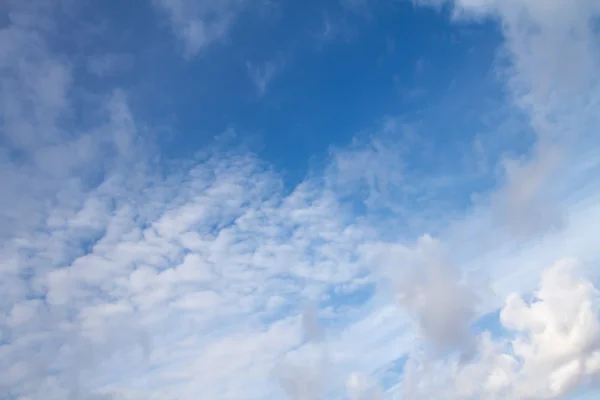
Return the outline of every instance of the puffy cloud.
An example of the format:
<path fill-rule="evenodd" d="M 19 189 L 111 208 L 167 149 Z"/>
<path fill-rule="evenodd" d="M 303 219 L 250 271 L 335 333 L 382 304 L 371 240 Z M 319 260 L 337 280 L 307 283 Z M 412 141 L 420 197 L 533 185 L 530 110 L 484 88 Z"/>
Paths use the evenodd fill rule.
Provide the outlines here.
<path fill-rule="evenodd" d="M 463 364 L 429 360 L 422 363 L 413 363 L 404 383 L 407 397 L 412 398 L 435 394 L 458 399 L 478 398 L 485 399 L 557 399 L 571 393 L 576 389 L 595 381 L 600 377 L 600 321 L 598 311 L 600 296 L 591 282 L 579 276 L 576 270 L 577 262 L 573 260 L 560 260 L 543 273 L 540 284 L 531 301 L 527 301 L 517 294 L 509 295 L 500 314 L 500 321 L 509 334 L 507 339 L 493 337 L 492 333 L 486 332 L 478 337 L 477 356 L 471 361 Z M 437 382 L 429 375 L 435 371 Z"/>
<path fill-rule="evenodd" d="M 557 263 L 543 274 L 539 290 L 535 294 L 536 300 L 529 304 L 525 303 L 518 295 L 510 295 L 501 313 L 501 321 L 507 328 L 518 332 L 517 336 L 511 343 L 515 358 L 520 360 L 519 376 L 515 390 L 518 395 L 525 397 L 554 398 L 564 395 L 579 385 L 587 383 L 600 375 L 600 322 L 598 318 L 599 295 L 597 291 L 590 282 L 576 276 L 573 270 L 576 265 L 573 260 L 564 260 Z"/>
<path fill-rule="evenodd" d="M 438 241 L 427 235 L 420 238 L 413 248 L 399 244 L 366 246 L 363 251 L 366 262 L 382 270 L 382 276 L 390 279 L 398 303 L 414 321 L 425 342 L 431 344 L 438 350 L 458 349 L 466 352 L 470 351 L 473 339 L 469 328 L 476 316 L 479 296 L 476 286 L 468 282 L 460 269 L 455 266 Z"/>

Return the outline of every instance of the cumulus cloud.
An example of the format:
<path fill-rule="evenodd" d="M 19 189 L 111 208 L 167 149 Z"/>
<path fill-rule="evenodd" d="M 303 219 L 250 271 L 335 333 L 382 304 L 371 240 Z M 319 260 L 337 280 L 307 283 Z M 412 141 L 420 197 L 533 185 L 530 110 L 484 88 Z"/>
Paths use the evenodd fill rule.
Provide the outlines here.
<path fill-rule="evenodd" d="M 465 364 L 442 362 L 434 363 L 413 364 L 404 381 L 406 398 L 420 398 L 434 394 L 451 398 L 512 399 L 516 398 L 539 399 L 557 399 L 573 392 L 576 388 L 596 381 L 600 375 L 600 344 L 599 295 L 591 282 L 579 276 L 576 270 L 577 264 L 576 260 L 560 260 L 543 273 L 539 287 L 531 301 L 527 301 L 517 294 L 509 295 L 500 314 L 500 321 L 508 333 L 507 338 L 495 337 L 487 331 L 479 336 L 477 358 Z M 431 375 L 432 371 L 437 375 L 434 379 Z"/>

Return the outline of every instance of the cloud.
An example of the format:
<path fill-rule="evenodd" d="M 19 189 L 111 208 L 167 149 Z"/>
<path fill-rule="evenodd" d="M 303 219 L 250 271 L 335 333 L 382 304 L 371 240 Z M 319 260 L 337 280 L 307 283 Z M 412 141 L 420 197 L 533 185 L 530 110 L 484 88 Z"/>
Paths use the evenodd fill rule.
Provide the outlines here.
<path fill-rule="evenodd" d="M 411 239 L 382 241 L 361 246 L 360 251 L 365 265 L 370 265 L 381 280 L 380 291 L 385 292 L 389 286 L 419 334 L 417 343 L 403 347 L 410 353 L 401 390 L 407 398 L 530 398 L 520 393 L 548 393 L 535 398 L 560 398 L 561 394 L 585 387 L 597 377 L 591 372 L 582 377 L 577 372 L 569 385 L 557 385 L 547 379 L 561 373 L 547 370 L 547 375 L 527 376 L 525 364 L 515 353 L 518 342 L 497 338 L 497 329 L 490 329 L 479 335 L 475 326 L 483 313 L 497 309 L 495 296 L 504 296 L 514 289 L 525 295 L 535 287 L 534 276 L 541 272 L 546 264 L 565 256 L 577 254 L 588 262 L 597 262 L 598 256 L 585 243 L 590 231 L 587 227 L 598 215 L 595 206 L 588 202 L 580 203 L 581 195 L 588 196 L 598 189 L 591 189 L 582 195 L 580 183 L 590 179 L 593 173 L 585 167 L 589 161 L 580 160 L 565 164 L 559 177 L 570 176 L 561 184 L 558 199 L 567 216 L 564 229 L 551 232 L 527 245 L 521 242 L 520 237 L 499 232 L 493 209 L 475 209 L 451 223 L 457 227 L 442 231 L 441 241 L 425 235 L 413 245 Z M 370 146 L 341 151 L 345 165 L 356 167 L 348 170 L 339 167 L 338 153 L 334 153 L 331 179 L 338 185 L 344 182 L 337 174 L 346 179 L 359 180 L 371 173 L 376 179 L 390 177 L 385 167 L 401 159 L 389 144 L 384 147 L 389 153 L 373 151 Z M 597 309 L 591 314 L 584 310 L 588 301 L 577 295 L 575 287 L 591 287 L 591 283 L 579 280 L 567 289 L 549 288 L 548 276 L 554 276 L 554 282 L 574 282 L 569 261 L 560 262 L 544 274 L 540 290 L 535 293 L 539 301 L 546 302 L 550 292 L 562 293 L 560 297 L 573 298 L 573 307 L 580 307 L 597 322 Z M 560 312 L 559 302 L 547 301 L 540 314 Z M 517 328 L 520 342 L 536 331 L 537 327 Z M 506 304 L 503 313 L 502 328 L 509 331 L 516 328 L 505 318 L 509 308 Z M 482 278 L 469 273 L 475 270 L 491 279 L 490 286 L 477 282 Z M 380 193 L 377 186 L 367 187 L 367 195 Z M 406 181 L 388 181 L 393 189 Z M 465 261 L 464 265 L 448 255 L 445 250 Z M 557 347 L 571 348 L 571 342 L 566 341 Z M 532 381 L 548 387 L 537 386 L 527 390 Z M 361 173 L 357 165 L 371 166 Z M 410 184 L 411 176 L 406 174 L 401 176 Z M 526 306 L 538 310 L 537 302 Z M 561 370 L 560 360 L 552 367 Z M 584 156 L 594 158 L 596 150 Z M 362 189 L 355 186 L 350 189 L 360 193 Z M 577 315 L 578 311 L 570 309 L 569 314 Z M 594 360 L 596 349 L 588 356 Z M 392 213 L 386 217 L 392 219 L 397 216 Z M 530 314 L 522 320 L 533 320 Z M 535 342 L 530 348 L 540 348 Z M 594 268 L 586 266 L 589 273 Z M 401 218 L 396 223 L 405 223 Z"/>
<path fill-rule="evenodd" d="M 351 193 L 355 192 L 357 187 L 363 188 L 364 201 L 366 205 L 373 208 L 390 206 L 393 202 L 392 198 L 398 194 L 403 195 L 406 162 L 403 156 L 408 149 L 403 141 L 396 138 L 390 140 L 390 136 L 399 136 L 404 134 L 406 128 L 392 119 L 383 123 L 382 129 L 366 141 L 355 140 L 352 146 L 332 152 L 333 158 L 328 176 L 331 180 L 331 185 L 340 193 L 347 192 Z"/>
<path fill-rule="evenodd" d="M 349 376 L 346 384 L 349 400 L 379 400 L 383 398 L 383 394 L 381 390 L 371 378 L 358 373 L 354 373 Z"/>
<path fill-rule="evenodd" d="M 36 229 L 26 231 L 3 248 L 3 259 L 12 260 L 13 270 L 4 270 L 2 283 L 11 288 L 2 304 L 10 317 L 3 328 L 23 341 L 11 341 L 4 347 L 3 366 L 9 371 L 1 386 L 15 394 L 61 398 L 66 379 L 80 370 L 79 386 L 92 390 L 92 382 L 126 369 L 150 374 L 150 365 L 160 365 L 154 384 L 160 386 L 190 378 L 188 384 L 177 387 L 178 398 L 192 398 L 200 386 L 208 385 L 205 392 L 216 398 L 225 396 L 259 398 L 270 393 L 264 384 L 248 393 L 248 385 L 268 381 L 270 366 L 298 343 L 300 330 L 270 308 L 271 298 L 280 298 L 293 316 L 295 307 L 338 282 L 351 282 L 359 269 L 348 258 L 356 235 L 332 215 L 335 204 L 308 188 L 299 188 L 288 197 L 281 197 L 278 180 L 247 155 L 210 158 L 177 177 L 152 182 L 141 191 L 121 184 L 119 171 L 79 200 L 58 204 Z M 206 335 L 221 326 L 225 329 L 217 341 Z M 29 287 L 35 288 L 39 300 L 31 303 Z M 235 386 L 229 379 L 238 372 L 242 377 Z M 46 343 L 53 343 L 43 353 L 35 350 Z M 152 337 L 148 345 L 139 345 L 147 334 Z M 55 365 L 52 375 L 42 365 Z M 262 318 L 275 320 L 267 325 L 260 322 Z M 139 179 L 154 179 L 140 174 Z M 189 366 L 181 371 L 181 362 Z M 241 372 L 252 368 L 253 374 Z M 26 265 L 30 272 L 23 276 Z"/>
<path fill-rule="evenodd" d="M 281 62 L 272 61 L 268 61 L 260 65 L 256 65 L 249 63 L 246 64 L 248 74 L 251 80 L 256 87 L 259 96 L 263 96 L 266 92 L 269 85 L 275 77 L 281 70 L 282 66 Z"/>
<path fill-rule="evenodd" d="M 475 397 L 485 399 L 512 398 L 545 399 L 556 399 L 572 393 L 578 387 L 594 382 L 600 375 L 600 321 L 598 317 L 598 293 L 591 283 L 576 274 L 577 261 L 573 260 L 560 260 L 543 273 L 539 287 L 531 301 L 527 302 L 518 294 L 509 294 L 500 314 L 501 325 L 511 333 L 507 338 L 494 338 L 488 331 L 478 337 L 478 358 L 464 365 L 442 362 L 436 365 L 420 364 L 407 375 L 404 384 L 407 398 L 420 398 L 434 394 L 457 399 Z M 435 370 L 436 379 L 430 375 Z"/>
<path fill-rule="evenodd" d="M 301 324 L 303 333 L 307 343 L 301 350 L 287 354 L 285 359 L 281 360 L 276 368 L 275 375 L 288 397 L 293 400 L 315 400 L 322 397 L 327 388 L 327 376 L 330 372 L 330 357 L 323 328 L 318 321 L 315 308 L 311 307 L 306 309 L 301 316 Z"/>
<path fill-rule="evenodd" d="M 357 400 L 387 397 L 381 377 L 399 373 L 397 363 L 412 354 L 403 387 L 421 393 L 544 393 L 552 397 L 595 379 L 597 351 L 596 291 L 561 264 L 546 274 L 532 304 L 513 294 L 503 309 L 500 322 L 516 336 L 505 340 L 468 329 L 480 316 L 481 294 L 468 278 L 465 257 L 480 270 L 490 270 L 498 294 L 508 287 L 526 294 L 542 260 L 573 253 L 587 260 L 598 256 L 594 232 L 599 217 L 596 187 L 589 184 L 597 174 L 597 155 L 588 153 L 578 165 L 565 167 L 566 195 L 559 199 L 570 216 L 563 231 L 515 250 L 487 219 L 490 210 L 451 216 L 455 225 L 438 229 L 439 235 L 404 241 L 405 232 L 428 197 L 420 195 L 442 180 L 410 176 L 405 168 L 404 147 L 384 136 L 332 151 L 332 163 L 324 171 L 316 171 L 297 185 L 288 188 L 274 168 L 244 148 L 216 143 L 190 159 L 162 163 L 151 144 L 151 129 L 130 106 L 128 92 L 108 87 L 104 96 L 78 96 L 91 90 L 68 58 L 57 50 L 42 24 L 31 23 L 43 19 L 36 8 L 16 8 L 0 32 L 1 225 L 0 270 L 0 392 L 18 399 L 155 399 L 176 398 L 269 399 L 284 395 L 278 383 L 295 399 L 348 395 Z M 161 2 L 190 56 L 226 36 L 242 2 L 205 3 Z M 420 365 L 417 348 L 432 346 L 456 356 L 451 350 L 474 346 L 474 356 L 451 363 L 425 357 Z M 389 119 L 382 130 L 391 136 L 406 128 Z M 384 210 L 375 218 L 354 209 L 359 201 L 368 203 L 369 212 Z M 439 381 L 427 382 L 420 373 L 440 370 Z M 478 247 L 482 231 L 489 232 L 493 246 Z M 300 309 L 306 303 L 315 305 L 312 311 Z M 273 367 L 282 376 L 273 380 Z M 517 190 L 515 198 L 530 196 Z M 572 322 L 565 330 L 560 321 Z"/>
<path fill-rule="evenodd" d="M 203 0 L 199 1 L 185 0 L 154 0 L 155 7 L 166 14 L 172 29 L 177 38 L 183 43 L 185 57 L 191 58 L 210 45 L 225 38 L 243 7 L 245 0 L 223 0 L 213 1 Z"/>
<path fill-rule="evenodd" d="M 575 1 L 571 2 L 518 0 L 514 1 L 480 0 L 416 0 L 417 4 L 439 6 L 450 3 L 456 19 L 480 19 L 491 18 L 497 20 L 505 39 L 503 52 L 499 56 L 501 71 L 514 104 L 527 113 L 532 128 L 536 136 L 536 143 L 528 157 L 506 160 L 503 186 L 492 198 L 499 220 L 507 222 L 507 226 L 515 233 L 530 234 L 563 225 L 563 216 L 556 199 L 556 180 L 550 177 L 560 173 L 566 159 L 583 146 L 593 129 L 597 116 L 598 70 L 600 63 L 597 50 L 597 36 L 594 29 L 594 21 L 600 14 L 600 3 L 596 1 Z"/>
<path fill-rule="evenodd" d="M 444 253 L 439 242 L 426 235 L 419 239 L 413 248 L 397 244 L 366 246 L 363 251 L 367 263 L 383 270 L 382 275 L 392 280 L 392 286 L 399 304 L 415 322 L 424 342 L 432 345 L 436 351 L 458 350 L 470 353 L 473 340 L 470 327 L 476 316 L 479 296 L 473 284 L 469 285 L 462 273 Z"/>
<path fill-rule="evenodd" d="M 316 400 L 322 397 L 327 391 L 329 369 L 330 369 L 327 351 L 319 346 L 311 346 L 310 348 L 306 348 L 304 352 L 299 354 L 292 353 L 284 362 L 279 364 L 276 372 L 278 380 L 289 400 Z"/>
<path fill-rule="evenodd" d="M 75 102 L 70 89 L 85 90 L 85 84 L 76 77 L 37 30 L 14 23 L 3 29 L 1 94 L 7 104 L 10 97 L 13 108 L 3 108 L 2 133 L 6 140 L 2 155 L 3 219 L 1 258 L 1 312 L 8 317 L 0 320 L 1 368 L 0 391 L 14 397 L 59 399 L 110 396 L 133 398 L 196 398 L 199 391 L 212 398 L 265 398 L 276 388 L 268 384 L 272 365 L 301 342 L 297 305 L 313 299 L 337 284 L 352 284 L 361 269 L 350 256 L 361 233 L 354 229 L 332 194 L 310 179 L 286 194 L 280 178 L 252 154 L 242 150 L 212 148 L 188 163 L 178 163 L 173 173 L 165 175 L 155 169 L 151 147 L 143 147 L 143 129 L 129 108 L 127 95 L 118 89 L 90 104 L 85 102 L 78 105 L 94 116 L 81 127 L 68 118 Z M 30 45 L 17 49 L 12 43 L 31 39 Z M 152 383 L 138 388 L 136 381 L 152 377 Z"/>
<path fill-rule="evenodd" d="M 302 315 L 302 325 L 305 337 L 312 341 L 319 342 L 323 340 L 325 334 L 323 329 L 318 320 L 315 308 L 311 307 L 304 311 Z"/>

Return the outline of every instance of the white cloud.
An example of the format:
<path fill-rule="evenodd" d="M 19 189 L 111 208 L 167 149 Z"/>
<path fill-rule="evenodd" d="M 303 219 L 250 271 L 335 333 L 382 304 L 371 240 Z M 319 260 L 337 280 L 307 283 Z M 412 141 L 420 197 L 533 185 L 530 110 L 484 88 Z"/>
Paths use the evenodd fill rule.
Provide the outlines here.
<path fill-rule="evenodd" d="M 413 248 L 397 244 L 379 244 L 367 247 L 363 250 L 368 264 L 384 269 L 383 276 L 390 277 L 399 304 L 413 318 L 424 341 L 434 345 L 438 350 L 457 349 L 470 352 L 471 340 L 470 325 L 477 313 L 478 295 L 473 286 L 468 283 L 462 275 L 461 270 L 454 266 L 437 241 L 427 235 L 420 238 Z"/>
<path fill-rule="evenodd" d="M 3 256 L 16 262 L 14 272 L 4 271 L 3 280 L 8 286 L 23 288 L 5 300 L 11 316 L 7 329 L 26 324 L 35 304 L 27 304 L 28 286 L 36 287 L 44 305 L 36 314 L 47 313 L 50 324 L 24 327 L 20 334 L 31 341 L 18 349 L 13 341 L 6 348 L 5 366 L 12 365 L 16 357 L 25 361 L 4 385 L 19 394 L 37 396 L 42 389 L 48 398 L 59 398 L 63 392 L 51 389 L 50 377 L 30 369 L 39 362 L 54 364 L 57 376 L 62 379 L 77 370 L 108 379 L 110 368 L 119 368 L 115 357 L 139 341 L 140 335 L 151 335 L 152 349 L 149 363 L 159 362 L 161 374 L 154 381 L 156 385 L 164 385 L 175 377 L 166 371 L 178 371 L 177 348 L 181 347 L 182 362 L 191 362 L 179 380 L 193 373 L 204 377 L 176 390 L 178 398 L 191 398 L 203 384 L 209 386 L 213 397 L 260 398 L 268 393 L 270 368 L 284 352 L 296 345 L 299 337 L 284 319 L 263 328 L 259 316 L 269 311 L 272 298 L 281 298 L 289 306 L 308 300 L 334 283 L 352 281 L 359 268 L 338 255 L 348 253 L 356 236 L 334 216 L 334 204 L 317 192 L 300 188 L 288 197 L 281 197 L 277 178 L 261 168 L 251 158 L 216 158 L 194 167 L 182 179 L 170 183 L 157 181 L 143 193 L 108 186 L 114 176 L 70 207 L 63 202 L 52 209 L 51 214 L 62 216 L 53 227 L 47 218 L 36 230 L 25 232 L 3 249 Z M 225 341 L 221 350 L 207 350 L 216 345 L 206 334 L 220 326 L 220 321 L 228 321 L 221 335 Z M 43 357 L 34 349 L 50 339 L 40 332 L 51 331 L 53 346 Z M 93 352 L 95 362 L 82 366 L 75 353 Z M 94 241 L 88 253 L 83 255 L 78 245 L 89 240 Z M 19 255 L 19 241 L 27 241 L 27 256 Z M 230 381 L 233 373 L 244 375 L 235 386 Z M 252 382 L 264 382 L 253 392 L 247 391 Z M 30 277 L 19 276 L 27 264 L 31 271 Z M 89 378 L 81 378 L 80 384 L 91 388 Z M 274 336 L 267 340 L 260 338 L 272 331 Z M 253 374 L 241 373 L 247 368 L 253 368 Z M 47 246 L 51 246 L 52 253 L 45 256 Z M 244 326 L 254 327 L 243 334 Z M 104 199 L 113 206 L 103 207 Z"/>
<path fill-rule="evenodd" d="M 117 89 L 93 104 L 76 104 L 95 116 L 92 126 L 79 127 L 70 116 L 76 103 L 71 90 L 84 88 L 64 56 L 54 52 L 41 31 L 30 23 L 37 15 L 23 14 L 0 30 L 1 173 L 0 324 L 0 392 L 16 398 L 73 399 L 114 398 L 137 399 L 194 398 L 259 399 L 282 397 L 281 380 L 288 393 L 301 400 L 347 392 L 354 399 L 380 398 L 378 377 L 423 339 L 445 351 L 474 341 L 477 351 L 473 358 L 449 367 L 460 388 L 433 381 L 426 390 L 448 390 L 452 393 L 527 393 L 534 390 L 553 396 L 596 376 L 598 322 L 591 313 L 596 296 L 590 285 L 557 268 L 545 275 L 536 304 L 526 304 L 513 295 L 501 315 L 504 326 L 518 330 L 516 339 L 508 343 L 523 361 L 504 351 L 504 342 L 484 335 L 479 338 L 465 328 L 479 316 L 478 292 L 466 280 L 460 259 L 476 253 L 474 269 L 491 270 L 499 294 L 509 285 L 526 294 L 544 256 L 558 258 L 569 252 L 587 259 L 598 257 L 593 227 L 598 223 L 597 187 L 571 179 L 560 200 L 570 214 L 564 232 L 506 255 L 501 252 L 508 242 L 476 214 L 459 219 L 436 240 L 424 235 L 415 245 L 397 242 L 404 232 L 396 217 L 388 224 L 378 219 L 358 218 L 345 200 L 366 187 L 370 206 L 411 211 L 392 191 L 410 178 L 387 167 L 401 167 L 404 161 L 386 141 L 336 150 L 326 176 L 314 177 L 289 190 L 278 175 L 254 155 L 240 150 L 209 149 L 190 162 L 173 165 L 173 172 L 157 171 L 152 153 L 142 145 L 143 125 L 129 109 L 127 95 Z M 227 33 L 240 2 L 208 3 L 161 2 L 191 55 Z M 494 246 L 478 246 L 476 239 L 460 243 L 454 232 L 482 234 L 477 225 L 488 230 Z M 568 167 L 564 174 L 597 176 L 593 162 Z M 382 281 L 393 284 L 405 313 L 395 309 Z M 380 291 L 364 305 L 357 300 L 376 281 Z M 302 312 L 301 305 L 331 303 L 312 312 Z M 567 330 L 561 332 L 559 321 L 578 316 Z M 358 303 L 356 307 L 340 307 L 344 299 Z M 542 363 L 547 380 L 535 374 Z M 413 359 L 415 380 L 421 367 Z M 439 368 L 427 358 L 426 368 Z M 578 362 L 585 368 L 569 369 Z"/>
<path fill-rule="evenodd" d="M 205 0 L 196 1 L 190 0 L 153 0 L 158 9 L 166 14 L 174 33 L 184 46 L 184 53 L 186 57 L 192 57 L 205 48 L 213 43 L 224 39 L 245 3 L 245 0 L 219 0 L 215 1 Z"/>
<path fill-rule="evenodd" d="M 555 399 L 571 393 L 576 388 L 592 382 L 600 377 L 600 322 L 598 314 L 598 293 L 590 282 L 578 276 L 574 269 L 577 264 L 572 260 L 561 260 L 543 273 L 540 285 L 532 302 L 526 302 L 520 295 L 514 294 L 509 295 L 500 315 L 502 326 L 514 333 L 511 339 L 494 339 L 487 331 L 478 338 L 478 357 L 465 365 L 443 362 L 432 365 L 420 364 L 406 376 L 405 387 L 407 398 L 420 398 L 434 394 L 452 398 L 510 399 L 515 398 L 540 399 Z M 437 379 L 428 375 L 435 370 Z"/>
<path fill-rule="evenodd" d="M 90 393 L 135 393 L 144 398 L 195 398 L 200 390 L 211 398 L 263 398 L 277 387 L 270 379 L 271 368 L 285 352 L 301 343 L 298 320 L 277 314 L 273 298 L 293 316 L 299 303 L 316 297 L 336 282 L 352 282 L 360 269 L 351 259 L 351 250 L 361 234 L 348 223 L 333 196 L 316 183 L 307 182 L 284 196 L 280 178 L 247 153 L 237 152 L 214 154 L 163 179 L 152 172 L 147 159 L 134 147 L 139 131 L 124 94 L 118 91 L 98 105 L 104 120 L 88 132 L 58 122 L 71 106 L 69 95 L 54 97 L 4 84 L 5 96 L 16 102 L 34 99 L 41 114 L 52 114 L 52 118 L 36 122 L 48 134 L 49 142 L 9 143 L 14 148 L 22 149 L 27 158 L 18 162 L 4 156 L 3 189 L 17 200 L 6 203 L 5 217 L 35 215 L 33 219 L 3 232 L 2 261 L 2 312 L 9 317 L 1 322 L 2 346 L 0 391 L 32 398 L 83 398 Z M 32 117 L 24 107 L 3 119 L 3 132 L 20 135 L 18 122 Z M 155 375 L 151 386 L 136 390 L 137 377 Z M 55 57 L 46 47 L 40 56 L 44 63 L 52 63 Z M 22 85 L 28 84 L 6 74 L 3 82 Z M 67 80 L 59 80 L 60 93 L 68 93 Z M 116 377 L 138 375 L 120 386 Z M 44 75 L 45 71 L 30 70 L 24 78 Z M 210 332 L 221 329 L 218 340 Z M 15 68 L 7 57 L 3 65 Z M 262 318 L 275 320 L 265 325 Z M 171 386 L 183 380 L 189 383 Z"/>
<path fill-rule="evenodd" d="M 329 365 L 328 355 L 326 350 L 317 347 L 307 349 L 298 360 L 290 360 L 294 355 L 288 357 L 285 362 L 277 366 L 276 375 L 288 398 L 292 400 L 315 400 L 321 398 L 327 390 L 328 383 Z"/>
<path fill-rule="evenodd" d="M 378 400 L 382 399 L 383 395 L 382 391 L 372 379 L 371 377 L 363 375 L 359 373 L 352 373 L 349 377 L 346 384 L 349 400 Z"/>
<path fill-rule="evenodd" d="M 600 54 L 597 50 L 598 41 L 594 25 L 600 13 L 600 2 L 581 0 L 567 2 L 559 1 L 513 0 L 508 1 L 490 0 L 416 0 L 416 3 L 437 6 L 447 3 L 452 4 L 456 18 L 493 18 L 498 21 L 505 39 L 503 53 L 499 55 L 503 65 L 502 73 L 515 104 L 528 114 L 532 128 L 537 136 L 537 142 L 528 157 L 507 161 L 504 171 L 504 186 L 492 199 L 498 214 L 498 220 L 506 222 L 513 232 L 530 234 L 556 227 L 563 223 L 561 211 L 556 199 L 556 179 L 551 178 L 560 173 L 564 164 L 574 153 L 585 147 L 597 121 Z"/>

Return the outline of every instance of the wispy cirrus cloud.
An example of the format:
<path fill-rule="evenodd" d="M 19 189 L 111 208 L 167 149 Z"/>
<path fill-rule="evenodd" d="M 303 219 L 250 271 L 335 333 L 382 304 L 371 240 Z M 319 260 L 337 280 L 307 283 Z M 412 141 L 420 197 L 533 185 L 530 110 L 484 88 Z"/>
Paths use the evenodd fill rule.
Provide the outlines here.
<path fill-rule="evenodd" d="M 246 65 L 249 77 L 255 86 L 259 96 L 264 96 L 267 91 L 268 87 L 272 81 L 281 71 L 284 66 L 283 61 L 273 60 L 262 63 L 256 64 L 248 62 Z"/>
<path fill-rule="evenodd" d="M 245 4 L 244 0 L 193 1 L 189 0 L 155 0 L 154 3 L 157 9 L 165 14 L 175 35 L 182 43 L 184 47 L 184 54 L 187 58 L 192 57 L 205 48 L 213 43 L 224 39 Z"/>

